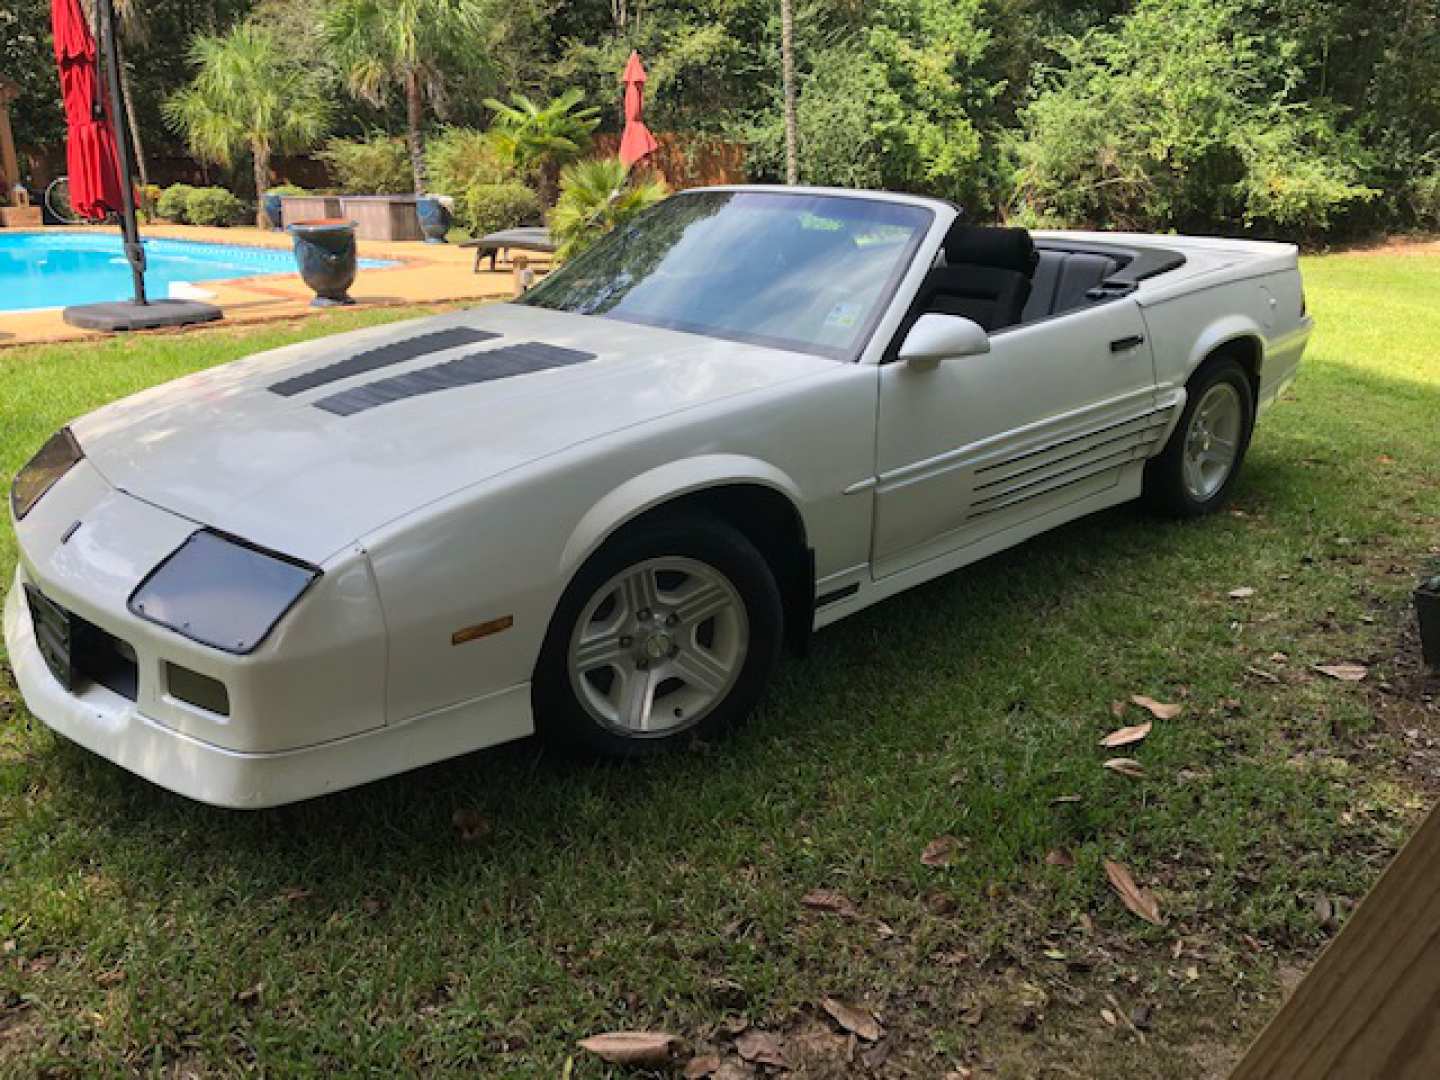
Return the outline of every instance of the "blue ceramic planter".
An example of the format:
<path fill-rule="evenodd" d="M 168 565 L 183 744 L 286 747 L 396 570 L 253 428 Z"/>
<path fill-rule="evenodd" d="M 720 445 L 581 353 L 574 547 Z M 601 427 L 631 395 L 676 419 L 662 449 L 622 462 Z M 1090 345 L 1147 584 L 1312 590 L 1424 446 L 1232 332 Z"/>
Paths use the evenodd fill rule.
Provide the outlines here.
<path fill-rule="evenodd" d="M 440 198 L 432 196 L 423 196 L 417 199 L 416 210 L 421 230 L 427 243 L 446 243 L 446 235 L 451 227 L 453 216 L 448 206 Z"/>
<path fill-rule="evenodd" d="M 354 300 L 347 293 L 357 274 L 358 262 L 354 223 L 336 218 L 297 222 L 287 227 L 293 238 L 294 252 L 301 277 L 316 294 L 311 306 L 321 307 L 353 304 Z"/>
<path fill-rule="evenodd" d="M 270 223 L 272 230 L 278 231 L 283 228 L 283 205 L 281 196 L 277 194 L 264 194 L 261 200 L 263 210 Z"/>

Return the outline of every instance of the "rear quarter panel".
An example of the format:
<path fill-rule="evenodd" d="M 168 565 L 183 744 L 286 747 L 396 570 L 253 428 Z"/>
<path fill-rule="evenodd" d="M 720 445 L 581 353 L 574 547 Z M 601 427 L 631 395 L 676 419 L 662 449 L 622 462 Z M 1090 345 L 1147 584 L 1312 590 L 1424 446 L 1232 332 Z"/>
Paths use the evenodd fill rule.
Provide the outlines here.
<path fill-rule="evenodd" d="M 1157 383 L 1161 391 L 1182 387 L 1202 362 L 1219 347 L 1238 339 L 1251 338 L 1261 342 L 1259 404 L 1267 407 L 1294 377 L 1310 328 L 1310 320 L 1302 314 L 1301 279 L 1297 268 L 1267 270 L 1245 276 L 1230 273 L 1214 275 L 1212 281 L 1196 280 L 1189 291 L 1167 290 L 1168 295 L 1147 301 L 1143 284 L 1140 297 L 1147 328 L 1152 341 Z"/>

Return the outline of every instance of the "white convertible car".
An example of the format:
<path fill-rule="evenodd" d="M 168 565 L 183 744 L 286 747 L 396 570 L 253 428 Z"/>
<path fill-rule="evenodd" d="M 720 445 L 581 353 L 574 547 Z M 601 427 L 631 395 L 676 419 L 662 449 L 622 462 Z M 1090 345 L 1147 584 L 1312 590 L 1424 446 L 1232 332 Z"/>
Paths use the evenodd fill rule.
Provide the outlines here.
<path fill-rule="evenodd" d="M 946 202 L 891 194 L 734 186 L 674 196 L 553 274 L 521 300 L 289 346 L 160 386 L 82 417 L 53 437 L 15 479 L 10 497 L 21 557 L 3 614 L 10 664 L 29 708 L 54 730 L 162 786 L 214 805 L 255 808 L 311 797 L 530 734 L 620 755 L 650 752 L 728 727 L 753 709 L 784 646 L 900 591 L 1076 518 L 1143 495 L 1171 513 L 1200 516 L 1224 502 L 1242 463 L 1256 415 L 1291 382 L 1310 331 L 1294 247 L 1267 243 L 1122 234 L 1043 233 L 965 226 Z"/>

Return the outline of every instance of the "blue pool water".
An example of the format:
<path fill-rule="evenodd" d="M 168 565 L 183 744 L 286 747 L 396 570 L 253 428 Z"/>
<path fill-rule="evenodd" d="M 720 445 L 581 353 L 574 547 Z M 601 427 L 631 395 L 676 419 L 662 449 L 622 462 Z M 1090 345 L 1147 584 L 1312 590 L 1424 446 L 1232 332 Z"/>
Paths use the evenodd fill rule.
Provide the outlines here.
<path fill-rule="evenodd" d="M 0 230 L 0 313 L 31 310 L 129 298 L 133 293 L 131 273 L 118 235 L 112 233 L 28 232 Z M 290 250 L 160 239 L 146 239 L 147 264 L 146 289 L 151 298 L 165 298 L 174 283 L 215 281 L 265 275 L 298 273 Z M 361 259 L 360 267 L 369 269 L 393 264 L 386 261 Z"/>

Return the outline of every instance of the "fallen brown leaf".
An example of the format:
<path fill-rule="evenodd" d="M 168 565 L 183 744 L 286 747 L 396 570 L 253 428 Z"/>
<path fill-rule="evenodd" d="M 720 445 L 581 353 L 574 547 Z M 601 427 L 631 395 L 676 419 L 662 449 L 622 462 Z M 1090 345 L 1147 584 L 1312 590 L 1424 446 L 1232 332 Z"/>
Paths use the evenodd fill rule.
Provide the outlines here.
<path fill-rule="evenodd" d="M 287 902 L 294 903 L 308 899 L 312 894 L 310 889 L 302 887 L 287 887 L 281 891 L 280 897 Z"/>
<path fill-rule="evenodd" d="M 1106 760 L 1102 765 L 1106 769 L 1133 778 L 1142 778 L 1146 775 L 1143 765 L 1133 758 L 1119 757 Z"/>
<path fill-rule="evenodd" d="M 868 1042 L 878 1042 L 885 1034 L 884 1029 L 869 1010 L 831 997 L 822 998 L 821 1005 L 825 1012 L 845 1030 Z"/>
<path fill-rule="evenodd" d="M 464 843 L 476 843 L 488 836 L 492 829 L 490 821 L 476 810 L 463 808 L 455 810 L 452 816 L 452 825 L 458 839 Z"/>
<path fill-rule="evenodd" d="M 1073 867 L 1075 863 L 1074 855 L 1066 848 L 1058 848 L 1048 851 L 1044 860 L 1047 865 L 1061 867 Z"/>
<path fill-rule="evenodd" d="M 1114 1012 L 1107 1008 L 1103 1008 L 1100 1012 L 1101 1019 L 1109 1026 L 1114 1027 L 1118 1025 L 1118 1018 Z"/>
<path fill-rule="evenodd" d="M 1363 665 L 1356 663 L 1345 662 L 1329 665 L 1315 665 L 1315 670 L 1336 680 L 1352 682 L 1362 681 L 1367 677 L 1368 669 Z"/>
<path fill-rule="evenodd" d="M 709 1054 L 692 1058 L 683 1069 L 682 1076 L 687 1080 L 702 1080 L 709 1077 L 718 1072 L 721 1066 L 721 1061 L 718 1055 Z"/>
<path fill-rule="evenodd" d="M 675 1036 L 662 1032 L 610 1032 L 596 1035 L 580 1040 L 578 1046 L 612 1064 L 639 1066 L 662 1066 L 668 1063 L 677 1040 Z"/>
<path fill-rule="evenodd" d="M 866 1070 L 873 1072 L 878 1071 L 889 1058 L 891 1051 L 891 1045 L 887 1042 L 873 1046 L 862 1053 L 861 1060 Z"/>
<path fill-rule="evenodd" d="M 856 917 L 858 910 L 850 899 L 841 893 L 832 890 L 816 889 L 802 896 L 801 902 L 804 907 L 848 917 Z"/>
<path fill-rule="evenodd" d="M 959 1018 L 962 1023 L 968 1026 L 977 1026 L 983 1021 L 984 1013 L 984 1008 L 982 1004 L 976 1003 L 967 1008 L 960 1013 Z"/>
<path fill-rule="evenodd" d="M 960 841 L 953 836 L 948 835 L 935 838 L 926 847 L 919 858 L 923 865 L 934 867 L 943 867 L 951 865 L 960 847 Z"/>
<path fill-rule="evenodd" d="M 735 1047 L 741 1058 L 750 1063 L 782 1068 L 789 1067 L 779 1040 L 774 1035 L 751 1028 L 735 1040 Z"/>
<path fill-rule="evenodd" d="M 1161 703 L 1150 697 L 1143 695 L 1132 695 L 1131 699 L 1132 703 L 1147 710 L 1157 719 L 1165 720 L 1172 719 L 1181 713 L 1183 707 L 1179 704 Z"/>
<path fill-rule="evenodd" d="M 1107 748 L 1115 748 L 1139 742 L 1146 738 L 1152 729 L 1153 725 L 1149 720 L 1139 725 L 1124 727 L 1110 733 L 1100 741 L 1100 745 Z"/>
<path fill-rule="evenodd" d="M 1164 925 L 1157 898 L 1149 891 L 1137 885 L 1127 867 L 1116 861 L 1105 859 L 1104 865 L 1109 882 L 1121 899 L 1126 908 L 1139 917 L 1155 925 Z"/>

